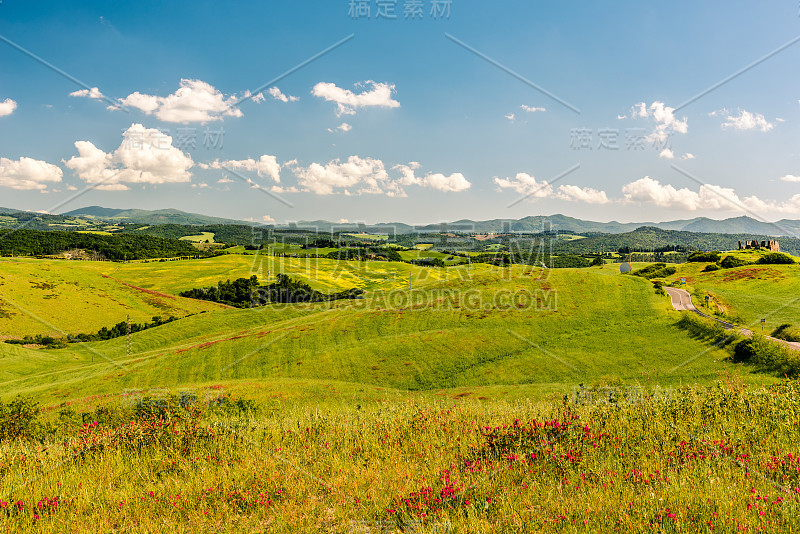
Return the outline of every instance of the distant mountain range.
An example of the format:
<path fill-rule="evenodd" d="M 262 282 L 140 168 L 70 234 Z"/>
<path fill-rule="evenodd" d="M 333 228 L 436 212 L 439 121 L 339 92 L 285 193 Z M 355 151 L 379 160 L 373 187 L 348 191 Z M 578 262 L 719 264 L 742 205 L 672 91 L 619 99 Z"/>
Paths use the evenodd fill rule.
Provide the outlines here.
<path fill-rule="evenodd" d="M 326 221 L 301 221 L 296 224 L 296 228 L 315 228 L 323 232 L 338 231 L 363 231 L 396 233 L 435 232 L 445 231 L 478 233 L 541 232 L 548 225 L 553 230 L 582 234 L 603 233 L 614 234 L 631 232 L 641 227 L 653 227 L 665 230 L 684 231 L 700 233 L 747 234 L 774 236 L 800 236 L 800 220 L 785 220 L 772 223 L 762 222 L 746 216 L 719 220 L 702 217 L 686 220 L 679 220 L 663 222 L 648 222 L 622 223 L 615 221 L 605 223 L 583 220 L 559 214 L 548 216 L 531 216 L 516 220 L 498 219 L 479 221 L 464 219 L 449 223 L 414 226 L 403 223 L 386 223 L 371 225 L 339 224 Z"/>
<path fill-rule="evenodd" d="M 703 233 L 736 234 L 750 234 L 764 236 L 800 236 L 800 220 L 782 220 L 774 223 L 762 222 L 746 216 L 717 220 L 701 217 L 691 219 L 660 222 L 640 222 L 630 223 L 589 221 L 557 214 L 549 216 L 537 215 L 516 220 L 506 219 L 496 219 L 480 221 L 465 219 L 448 223 L 421 225 L 410 225 L 406 223 L 381 223 L 377 224 L 337 223 L 323 220 L 298 222 L 285 225 L 273 225 L 277 229 L 297 228 L 329 232 L 333 231 L 407 234 L 417 232 L 498 233 L 516 232 L 535 233 L 547 228 L 584 235 L 598 233 L 616 234 L 630 232 L 645 226 L 667 230 Z M 56 215 L 34 213 L 0 207 L 0 215 L 8 219 L 2 226 L 10 227 L 14 219 L 36 219 L 40 226 L 45 225 L 53 229 L 69 229 L 82 221 L 91 224 L 104 224 L 127 223 L 156 226 L 168 224 L 187 225 L 200 225 L 231 224 L 252 226 L 261 224 L 185 212 L 174 209 L 152 210 L 106 208 L 98 206 L 91 206 Z"/>
<path fill-rule="evenodd" d="M 155 225 L 170 224 L 193 225 L 226 224 L 249 224 L 239 220 L 221 218 L 185 212 L 175 209 L 150 210 L 130 209 L 116 209 L 97 206 L 90 206 L 63 213 L 65 217 L 98 219 L 111 222 Z"/>

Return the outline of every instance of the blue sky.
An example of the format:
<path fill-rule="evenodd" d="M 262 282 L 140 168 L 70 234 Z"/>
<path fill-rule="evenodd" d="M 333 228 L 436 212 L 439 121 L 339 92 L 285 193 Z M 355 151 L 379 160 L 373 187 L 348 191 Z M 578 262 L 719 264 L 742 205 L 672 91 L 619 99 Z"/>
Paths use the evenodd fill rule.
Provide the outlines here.
<path fill-rule="evenodd" d="M 632 221 L 748 215 L 767 220 L 800 217 L 800 42 L 792 44 L 699 98 L 699 94 L 800 36 L 798 2 L 716 2 L 699 5 L 689 2 L 547 2 L 451 0 L 438 6 L 450 14 L 432 17 L 433 0 L 422 0 L 422 18 L 405 19 L 406 0 L 392 2 L 397 19 L 376 18 L 382 2 L 370 1 L 370 18 L 350 16 L 350 0 L 232 3 L 198 1 L 165 6 L 160 2 L 27 2 L 4 0 L 0 6 L 0 35 L 67 74 L 61 75 L 5 41 L 0 46 L 0 207 L 61 212 L 88 205 L 153 209 L 170 207 L 226 217 L 279 222 L 315 219 L 420 223 L 561 213 L 586 219 Z M 246 100 L 241 98 L 351 35 L 349 40 Z M 498 64 L 531 82 L 526 84 Z"/>

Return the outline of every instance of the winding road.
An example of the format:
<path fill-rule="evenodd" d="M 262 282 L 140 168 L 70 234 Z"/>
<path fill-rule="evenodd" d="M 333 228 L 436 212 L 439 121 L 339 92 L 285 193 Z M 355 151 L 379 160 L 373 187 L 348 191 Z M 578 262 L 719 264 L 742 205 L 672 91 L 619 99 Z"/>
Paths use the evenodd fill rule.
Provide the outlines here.
<path fill-rule="evenodd" d="M 692 312 L 703 317 L 711 319 L 723 325 L 725 329 L 737 330 L 741 334 L 747 337 L 752 337 L 753 333 L 751 330 L 739 327 L 731 323 L 716 318 L 699 311 L 693 304 L 690 293 L 686 290 L 670 287 L 663 287 L 670 297 L 673 308 L 678 311 L 687 311 Z M 765 336 L 769 339 L 787 346 L 795 350 L 800 350 L 800 343 L 796 342 L 789 342 L 768 336 Z"/>

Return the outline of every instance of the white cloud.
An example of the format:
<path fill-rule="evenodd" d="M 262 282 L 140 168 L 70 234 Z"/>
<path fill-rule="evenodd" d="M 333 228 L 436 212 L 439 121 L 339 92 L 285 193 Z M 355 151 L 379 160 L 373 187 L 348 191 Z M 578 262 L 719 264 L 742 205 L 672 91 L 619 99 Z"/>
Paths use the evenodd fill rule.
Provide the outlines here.
<path fill-rule="evenodd" d="M 681 158 L 681 159 L 686 160 L 690 160 L 695 159 L 695 156 L 691 153 L 685 153 Z"/>
<path fill-rule="evenodd" d="M 5 187 L 17 190 L 38 190 L 46 193 L 48 183 L 58 183 L 62 181 L 63 172 L 58 166 L 42 161 L 26 157 L 14 160 L 3 157 L 0 160 L 0 187 Z"/>
<path fill-rule="evenodd" d="M 554 188 L 545 181 L 537 181 L 534 176 L 524 173 L 517 173 L 514 178 L 502 178 L 494 177 L 493 181 L 498 186 L 498 190 L 510 189 L 521 195 L 530 195 L 530 198 L 544 198 L 552 196 Z"/>
<path fill-rule="evenodd" d="M 338 126 L 334 129 L 328 128 L 328 131 L 332 133 L 341 132 L 345 133 L 351 131 L 353 127 L 349 124 L 345 122 L 344 122 Z"/>
<path fill-rule="evenodd" d="M 193 188 L 197 188 L 202 189 L 208 188 L 210 186 L 206 183 L 194 183 L 190 186 Z"/>
<path fill-rule="evenodd" d="M 172 145 L 172 138 L 156 129 L 147 129 L 140 124 L 132 124 L 124 134 L 122 144 L 113 152 L 107 153 L 87 141 L 78 141 L 74 144 L 80 154 L 64 162 L 79 178 L 90 184 L 102 184 L 95 187 L 100 190 L 115 191 L 129 190 L 128 184 L 152 184 L 185 183 L 192 181 L 189 169 L 194 165 L 191 157 Z"/>
<path fill-rule="evenodd" d="M 514 122 L 515 118 L 515 114 L 514 113 L 510 113 L 503 116 L 507 119 L 512 122 Z"/>
<path fill-rule="evenodd" d="M 668 184 L 664 185 L 648 176 L 625 185 L 622 189 L 624 196 L 623 202 L 633 202 L 650 203 L 660 207 L 678 209 L 689 211 L 705 210 L 712 211 L 734 211 L 739 212 L 752 211 L 758 213 L 778 212 L 795 214 L 800 212 L 800 193 L 783 202 L 765 201 L 755 196 L 741 197 L 732 189 L 708 184 L 701 185 L 698 191 L 693 191 L 686 188 L 678 189 Z"/>
<path fill-rule="evenodd" d="M 356 85 L 365 88 L 363 92 L 357 93 L 338 87 L 332 83 L 321 82 L 315 85 L 312 91 L 312 95 L 337 104 L 337 115 L 354 115 L 357 109 L 371 107 L 400 108 L 400 103 L 392 98 L 396 85 L 385 83 L 377 83 L 370 80 Z M 371 85 L 371 89 L 365 89 Z"/>
<path fill-rule="evenodd" d="M 0 117 L 11 115 L 15 111 L 17 107 L 17 102 L 7 97 L 4 101 L 0 101 Z"/>
<path fill-rule="evenodd" d="M 471 187 L 471 183 L 460 173 L 454 173 L 447 176 L 443 174 L 437 173 L 427 175 L 421 179 L 421 185 L 426 187 L 445 192 L 461 192 L 465 191 Z"/>
<path fill-rule="evenodd" d="M 618 120 L 622 120 L 627 118 L 627 116 L 626 115 L 622 115 L 618 114 L 617 117 Z"/>
<path fill-rule="evenodd" d="M 525 173 L 518 173 L 514 178 L 500 178 L 496 177 L 492 180 L 498 185 L 498 190 L 509 189 L 532 200 L 544 198 L 551 198 L 569 201 L 574 201 L 595 204 L 605 204 L 610 202 L 606 193 L 589 187 L 583 188 L 573 185 L 562 185 L 556 189 L 546 181 L 539 181 L 532 175 Z"/>
<path fill-rule="evenodd" d="M 166 122 L 181 123 L 189 123 L 194 122 L 205 123 L 220 120 L 227 116 L 240 117 L 244 115 L 236 105 L 238 100 L 234 95 L 226 96 L 209 84 L 200 80 L 181 79 L 180 88 L 172 94 L 165 97 L 144 94 L 135 92 L 120 100 L 120 105 L 138 109 L 148 115 L 154 115 L 159 119 Z M 250 92 L 245 92 L 244 97 L 250 97 Z"/>
<path fill-rule="evenodd" d="M 392 170 L 399 170 L 401 177 L 395 183 L 400 186 L 407 186 L 414 185 L 434 189 L 445 192 L 460 192 L 465 191 L 471 187 L 471 183 L 460 173 L 454 173 L 448 176 L 440 173 L 429 173 L 422 177 L 417 177 L 415 171 L 421 167 L 420 163 L 416 162 L 411 162 L 406 165 L 401 164 L 393 166 Z"/>
<path fill-rule="evenodd" d="M 635 105 L 631 110 L 631 117 L 636 118 L 649 118 L 655 121 L 656 127 L 654 131 L 646 137 L 648 142 L 659 143 L 664 144 L 673 132 L 683 133 L 684 134 L 688 132 L 688 119 L 685 117 L 679 119 L 674 116 L 675 109 L 664 104 L 663 102 L 655 101 L 648 107 L 645 102 L 641 102 Z"/>
<path fill-rule="evenodd" d="M 573 185 L 563 185 L 559 187 L 556 197 L 564 200 L 582 202 L 592 204 L 606 204 L 610 202 L 605 192 L 594 189 L 589 187 L 583 188 Z"/>
<path fill-rule="evenodd" d="M 800 182 L 800 176 L 792 175 L 788 175 L 788 174 L 780 178 L 781 181 L 788 182 Z"/>
<path fill-rule="evenodd" d="M 104 99 L 105 97 L 96 86 L 89 89 L 83 89 L 79 90 L 69 93 L 69 96 L 76 97 L 81 97 L 93 99 Z"/>
<path fill-rule="evenodd" d="M 283 93 L 278 87 L 271 87 L 268 91 L 271 96 L 276 100 L 286 103 L 291 102 L 295 102 L 299 100 L 299 97 L 295 96 L 288 96 Z"/>
<path fill-rule="evenodd" d="M 217 181 L 217 183 L 222 184 L 234 183 L 233 182 L 233 180 L 227 177 L 224 177 Z"/>
<path fill-rule="evenodd" d="M 670 185 L 664 185 L 646 175 L 645 177 L 627 184 L 622 187 L 622 191 L 624 195 L 624 201 L 631 202 L 651 203 L 660 207 L 673 208 L 680 208 L 692 211 L 698 209 L 699 194 L 686 188 L 678 190 Z"/>
<path fill-rule="evenodd" d="M 402 196 L 406 195 L 400 189 L 391 185 L 390 178 L 382 161 L 371 158 L 361 158 L 357 156 L 350 156 L 346 162 L 342 162 L 338 159 L 331 161 L 325 165 L 313 163 L 307 167 L 297 166 L 292 169 L 297 178 L 301 190 L 321 195 L 327 195 L 342 191 L 346 194 L 351 194 L 353 188 L 357 194 L 380 194 L 385 193 L 390 196 Z"/>
<path fill-rule="evenodd" d="M 345 162 L 335 159 L 326 164 L 313 163 L 306 167 L 297 165 L 294 161 L 292 165 L 287 164 L 298 179 L 298 188 L 284 188 L 280 191 L 272 190 L 276 192 L 312 192 L 319 195 L 342 194 L 346 195 L 381 194 L 391 197 L 408 197 L 404 187 L 411 186 L 425 187 L 445 192 L 460 192 L 470 188 L 472 184 L 460 173 L 447 174 L 431 173 L 421 177 L 416 176 L 415 172 L 421 165 L 414 161 L 406 165 L 396 165 L 391 169 L 399 172 L 400 178 L 392 177 L 381 160 L 356 156 L 350 156 Z"/>
<path fill-rule="evenodd" d="M 272 216 L 268 215 L 265 215 L 261 217 L 262 222 L 269 223 L 275 222 L 275 220 Z"/>
<path fill-rule="evenodd" d="M 550 184 L 545 181 L 539 181 L 532 175 L 525 173 L 518 173 L 514 178 L 501 178 L 495 177 L 493 180 L 499 191 L 509 189 L 527 198 L 532 201 L 543 198 L 550 198 L 568 201 L 596 204 L 606 204 L 610 202 L 605 192 L 588 187 L 584 188 L 573 185 L 562 185 L 556 189 Z"/>
<path fill-rule="evenodd" d="M 757 129 L 762 132 L 766 132 L 773 129 L 775 125 L 766 120 L 764 116 L 760 114 L 756 114 L 740 109 L 738 115 L 733 115 L 725 110 L 712 113 L 712 115 L 719 114 L 725 117 L 726 121 L 722 124 L 722 128 L 731 128 L 737 130 L 744 131 L 753 129 Z"/>
<path fill-rule="evenodd" d="M 541 107 L 536 107 L 524 105 L 523 104 L 520 108 L 527 112 L 533 113 L 538 112 L 545 112 L 547 108 Z"/>
<path fill-rule="evenodd" d="M 281 166 L 277 161 L 276 156 L 263 155 L 257 160 L 251 158 L 244 160 L 232 160 L 222 161 L 216 160 L 210 163 L 201 163 L 197 165 L 202 169 L 225 169 L 223 168 L 239 169 L 257 173 L 261 177 L 269 177 L 276 182 L 280 182 L 280 176 Z M 230 183 L 220 181 L 217 183 Z"/>
<path fill-rule="evenodd" d="M 669 148 L 665 148 L 659 153 L 659 157 L 661 158 L 670 159 L 674 159 L 675 156 L 673 151 Z"/>
<path fill-rule="evenodd" d="M 338 220 L 339 225 L 340 224 L 348 224 L 350 219 L 342 218 Z"/>

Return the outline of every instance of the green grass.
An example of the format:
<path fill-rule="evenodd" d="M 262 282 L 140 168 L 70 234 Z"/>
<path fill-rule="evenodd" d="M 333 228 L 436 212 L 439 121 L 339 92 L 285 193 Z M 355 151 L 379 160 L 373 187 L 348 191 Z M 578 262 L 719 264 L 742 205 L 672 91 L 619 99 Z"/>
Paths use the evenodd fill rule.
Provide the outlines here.
<path fill-rule="evenodd" d="M 358 239 L 370 240 L 375 241 L 384 241 L 388 240 L 388 235 L 384 234 L 355 233 L 349 234 L 344 234 L 345 236 L 352 237 Z"/>
<path fill-rule="evenodd" d="M 227 255 L 209 259 L 162 262 L 117 264 L 99 263 L 82 263 L 76 267 L 96 270 L 104 274 L 114 273 L 115 278 L 142 288 L 174 294 L 193 288 L 214 285 L 220 280 L 233 279 L 257 275 L 264 283 L 274 280 L 278 273 L 282 273 L 304 280 L 315 289 L 325 292 L 336 292 L 356 287 L 368 290 L 387 290 L 405 288 L 429 282 L 458 278 L 466 268 L 452 269 L 425 268 L 397 262 L 349 262 L 325 259 L 311 258 L 277 257 L 260 253 L 255 255 Z M 472 265 L 472 272 L 482 272 L 490 269 L 484 265 Z"/>
<path fill-rule="evenodd" d="M 109 327 L 126 319 L 128 314 L 135 323 L 148 321 L 154 316 L 182 316 L 221 308 L 214 304 L 176 297 L 125 285 L 116 278 L 114 270 L 123 264 L 103 262 L 51 261 L 22 258 L 1 258 L 0 263 L 0 339 L 40 334 L 60 337 L 64 334 L 93 333 L 105 326 Z"/>
<path fill-rule="evenodd" d="M 197 235 L 185 236 L 180 238 L 180 240 L 187 241 L 195 243 L 206 243 L 204 242 L 214 243 L 215 233 L 209 232 L 203 232 Z"/>
<path fill-rule="evenodd" d="M 706 346 L 675 327 L 678 317 L 665 298 L 654 294 L 649 282 L 601 268 L 596 271 L 567 269 L 548 271 L 546 280 L 536 280 L 541 271 L 487 269 L 472 270 L 471 278 L 420 282 L 409 298 L 407 289 L 388 295 L 372 289 L 363 300 L 310 305 L 269 306 L 256 310 L 222 310 L 195 316 L 133 335 L 134 356 L 127 358 L 125 338 L 49 351 L 12 352 L 0 344 L 0 373 L 6 378 L 0 385 L 6 391 L 22 391 L 46 398 L 56 390 L 74 397 L 89 389 L 96 393 L 111 394 L 130 388 L 246 380 L 307 379 L 364 384 L 401 391 L 499 387 L 507 396 L 522 385 L 521 395 L 568 390 L 579 383 L 589 383 L 606 376 L 652 384 L 675 385 L 685 382 L 709 383 L 735 366 L 721 361 L 728 354 Z M 114 278 L 130 280 L 147 268 L 154 281 L 188 275 L 187 268 L 201 268 L 203 261 L 121 265 Z M 521 291 L 539 292 L 540 309 L 504 308 L 497 297 Z M 28 357 L 42 360 L 40 373 L 17 370 L 14 365 Z M 464 268 L 431 271 L 466 274 Z"/>
<path fill-rule="evenodd" d="M 620 275 L 618 263 L 587 269 L 494 268 L 486 264 L 430 270 L 402 263 L 280 258 L 259 254 L 186 261 L 115 264 L 106 262 L 0 259 L 0 313 L 16 313 L 0 321 L 0 332 L 40 328 L 40 323 L 8 304 L 9 299 L 62 328 L 84 332 L 113 324 L 120 310 L 142 319 L 165 314 L 162 305 L 183 312 L 208 311 L 131 335 L 131 355 L 126 338 L 68 346 L 59 350 L 36 350 L 0 343 L 0 401 L 18 394 L 41 401 L 45 408 L 39 441 L 0 441 L 0 529 L 4 532 L 352 532 L 421 524 L 420 532 L 632 532 L 735 531 L 791 531 L 800 512 L 796 455 L 800 450 L 797 428 L 800 393 L 792 382 L 765 390 L 778 379 L 724 360 L 729 354 L 676 325 L 681 317 L 646 279 Z M 365 299 L 233 310 L 167 295 L 256 273 L 264 280 L 280 272 L 301 278 L 320 291 L 364 287 Z M 685 264 L 674 277 L 686 276 L 694 288 L 714 285 L 742 310 L 768 306 L 769 287 L 784 297 L 797 292 L 797 266 L 765 266 L 699 274 L 703 265 Z M 163 420 L 149 420 L 133 413 L 130 403 L 141 395 L 196 393 L 199 412 L 169 411 Z M 254 401 L 258 412 L 203 406 L 222 393 Z M 507 306 L 506 296 L 525 292 L 539 297 L 538 308 Z M 417 494 L 427 488 L 438 498 L 427 501 Z M 619 396 L 611 405 L 604 401 L 611 391 Z M 575 397 L 580 385 L 597 385 Z"/>
<path fill-rule="evenodd" d="M 785 323 L 800 325 L 800 271 L 800 265 L 751 265 L 730 269 L 723 269 L 706 273 L 701 272 L 707 263 L 689 263 L 680 265 L 678 272 L 670 280 L 686 277 L 688 289 L 707 293 L 713 296 L 715 300 L 741 317 L 751 326 L 759 326 L 761 317 L 767 320 L 766 327 L 770 331 L 779 325 Z M 748 252 L 735 254 L 749 258 L 749 262 L 757 259 L 761 254 Z"/>
<path fill-rule="evenodd" d="M 407 394 L 388 395 L 371 387 L 356 392 L 344 384 L 319 385 L 301 381 L 250 384 L 250 391 L 260 396 L 254 411 L 205 407 L 205 401 L 225 392 L 217 387 L 195 391 L 198 401 L 190 411 L 177 407 L 166 409 L 161 419 L 136 415 L 131 404 L 105 403 L 104 411 L 86 411 L 87 404 L 69 405 L 88 416 L 84 425 L 78 412 L 47 412 L 44 419 L 53 425 L 42 443 L 23 441 L 0 443 L 0 483 L 5 490 L 0 501 L 0 528 L 5 532 L 317 532 L 428 532 L 516 533 L 521 532 L 796 532 L 799 512 L 797 457 L 800 441 L 793 422 L 800 410 L 796 383 L 773 388 L 746 388 L 729 379 L 709 388 L 644 389 L 629 397 L 626 388 L 604 387 L 563 399 L 488 402 Z M 293 391 L 316 391 L 316 405 L 297 404 Z M 610 393 L 620 395 L 615 403 L 604 402 Z"/>
<path fill-rule="evenodd" d="M 103 231 L 97 230 L 99 231 L 77 231 L 76 233 L 88 234 L 103 235 L 112 235 L 112 233 L 108 231 Z"/>

